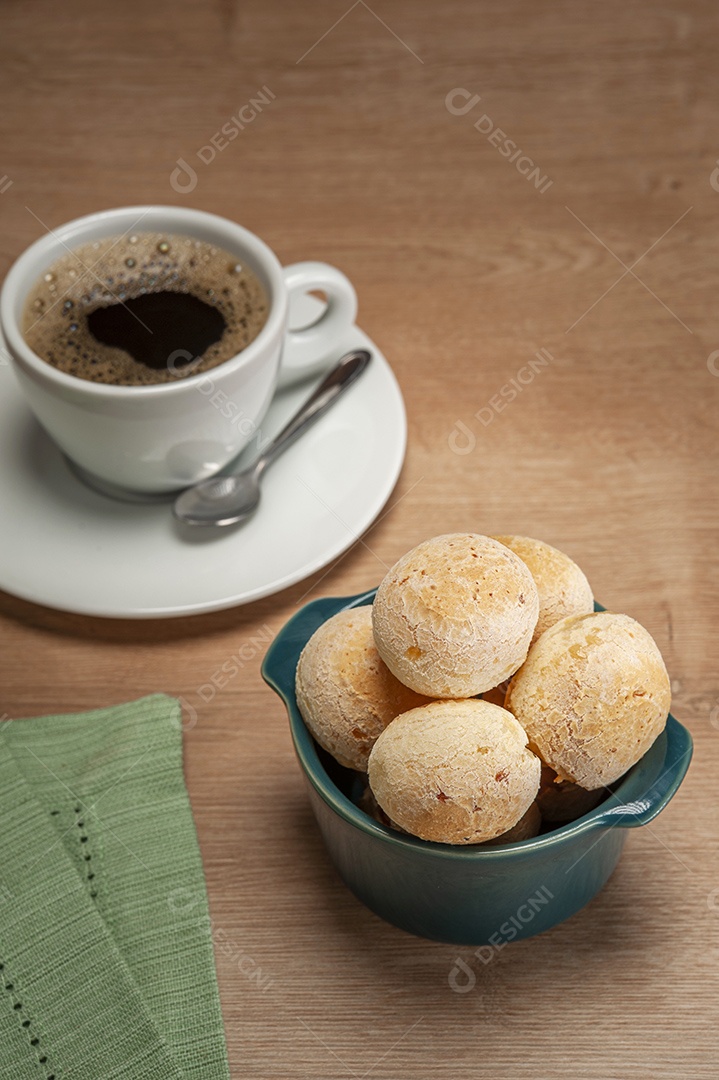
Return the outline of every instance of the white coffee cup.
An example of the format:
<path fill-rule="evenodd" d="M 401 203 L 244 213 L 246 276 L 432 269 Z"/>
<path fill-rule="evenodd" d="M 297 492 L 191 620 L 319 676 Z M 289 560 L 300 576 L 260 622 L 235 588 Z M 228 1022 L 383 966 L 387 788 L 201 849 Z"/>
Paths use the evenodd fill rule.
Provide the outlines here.
<path fill-rule="evenodd" d="M 160 493 L 180 489 L 214 474 L 236 456 L 255 434 L 278 385 L 285 385 L 323 369 L 335 355 L 338 342 L 357 316 L 356 294 L 349 280 L 339 270 L 318 261 L 282 267 L 272 250 L 254 234 L 234 222 L 206 212 L 177 207 L 151 206 L 121 208 L 92 214 L 59 227 L 30 246 L 10 268 L 0 294 L 0 326 L 6 349 L 30 408 L 61 450 L 87 473 L 107 484 L 136 493 Z M 89 381 L 60 371 L 34 353 L 22 336 L 22 316 L 28 293 L 47 268 L 69 250 L 94 240 L 132 232 L 155 232 L 188 235 L 226 250 L 254 272 L 269 295 L 269 315 L 259 335 L 240 353 L 207 372 L 156 385 L 118 386 Z M 288 328 L 290 298 L 317 289 L 327 295 L 327 308 L 318 322 L 298 332 Z"/>

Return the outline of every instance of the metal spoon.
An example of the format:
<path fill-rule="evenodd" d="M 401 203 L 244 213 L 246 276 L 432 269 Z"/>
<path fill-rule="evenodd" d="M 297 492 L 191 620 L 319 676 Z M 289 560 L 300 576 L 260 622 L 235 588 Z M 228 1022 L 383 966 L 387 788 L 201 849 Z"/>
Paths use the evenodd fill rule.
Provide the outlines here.
<path fill-rule="evenodd" d="M 226 526 L 245 522 L 254 514 L 260 503 L 260 480 L 266 468 L 313 424 L 349 387 L 362 373 L 370 362 L 371 354 L 368 350 L 358 349 L 347 353 L 328 374 L 319 386 L 253 464 L 242 471 L 233 475 L 210 478 L 188 489 L 178 496 L 173 505 L 173 514 L 178 521 L 191 525 L 210 526 Z"/>

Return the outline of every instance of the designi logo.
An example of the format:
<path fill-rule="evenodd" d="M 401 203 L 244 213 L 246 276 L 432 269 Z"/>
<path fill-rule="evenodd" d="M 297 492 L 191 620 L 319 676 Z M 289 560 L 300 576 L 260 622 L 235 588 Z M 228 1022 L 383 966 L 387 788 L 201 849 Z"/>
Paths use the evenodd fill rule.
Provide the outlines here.
<path fill-rule="evenodd" d="M 196 151 L 196 157 L 205 166 L 210 165 L 215 159 L 249 124 L 253 122 L 266 106 L 276 99 L 276 96 L 267 86 L 263 86 L 250 101 L 240 107 L 205 144 Z M 194 166 L 181 156 L 176 162 L 176 166 L 170 174 L 170 186 L 180 194 L 190 194 L 198 185 L 198 175 Z"/>

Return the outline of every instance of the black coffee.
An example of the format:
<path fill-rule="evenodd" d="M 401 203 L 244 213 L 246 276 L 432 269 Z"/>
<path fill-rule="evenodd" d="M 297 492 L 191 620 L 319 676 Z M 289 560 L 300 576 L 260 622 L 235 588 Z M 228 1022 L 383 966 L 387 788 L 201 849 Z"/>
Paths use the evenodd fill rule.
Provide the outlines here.
<path fill-rule="evenodd" d="M 256 337 L 267 319 L 268 301 L 257 276 L 226 251 L 190 237 L 172 234 L 138 233 L 85 244 L 69 252 L 49 268 L 28 295 L 23 318 L 24 337 L 32 349 L 52 366 L 79 378 L 108 384 L 137 386 L 167 382 L 209 370 L 238 354 Z"/>
<path fill-rule="evenodd" d="M 137 363 L 156 370 L 167 369 L 168 357 L 175 355 L 174 365 L 182 367 L 220 341 L 227 327 L 224 317 L 219 310 L 190 293 L 162 291 L 129 298 L 124 302 L 94 309 L 87 316 L 87 324 L 96 341 L 113 349 L 120 349 L 129 354 Z"/>

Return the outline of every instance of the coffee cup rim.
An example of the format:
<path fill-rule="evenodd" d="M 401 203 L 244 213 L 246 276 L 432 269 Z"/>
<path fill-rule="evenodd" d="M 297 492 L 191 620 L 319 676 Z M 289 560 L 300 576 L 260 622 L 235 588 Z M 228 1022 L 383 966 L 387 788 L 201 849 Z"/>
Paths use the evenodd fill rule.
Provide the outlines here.
<path fill-rule="evenodd" d="M 288 303 L 281 264 L 271 248 L 258 236 L 240 224 L 216 214 L 192 208 L 158 204 L 149 204 L 100 210 L 71 220 L 35 240 L 13 261 L 0 290 L 0 328 L 12 359 L 17 358 L 41 377 L 61 387 L 94 396 L 108 396 L 116 400 L 128 396 L 133 400 L 176 394 L 196 386 L 208 376 L 217 379 L 250 363 L 269 341 L 285 333 Z M 203 229 L 214 234 L 221 230 L 222 238 L 214 240 L 218 247 L 232 247 L 232 239 L 236 240 L 238 249 L 257 262 L 269 285 L 268 318 L 258 334 L 242 351 L 213 368 L 170 382 L 142 385 L 118 385 L 86 380 L 59 370 L 38 355 L 26 342 L 16 313 L 19 297 L 23 306 L 30 289 L 40 274 L 62 254 L 60 247 L 71 249 L 83 243 L 124 232 L 164 231 L 193 236 Z M 153 224 L 142 225 L 149 215 L 172 217 L 174 223 L 155 228 Z M 126 228 L 112 229 L 113 223 L 126 223 L 131 219 Z M 92 225 L 98 226 L 100 231 L 91 231 Z"/>

